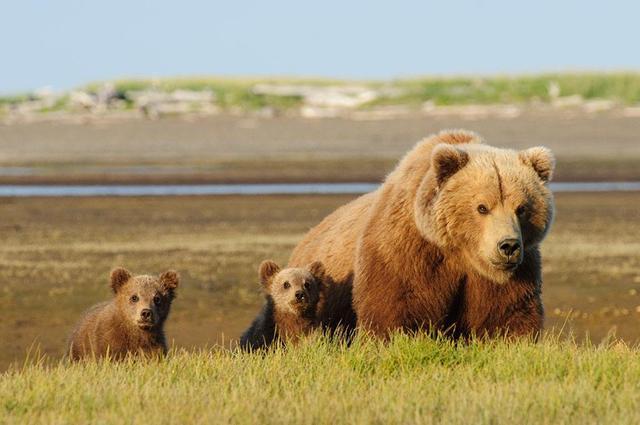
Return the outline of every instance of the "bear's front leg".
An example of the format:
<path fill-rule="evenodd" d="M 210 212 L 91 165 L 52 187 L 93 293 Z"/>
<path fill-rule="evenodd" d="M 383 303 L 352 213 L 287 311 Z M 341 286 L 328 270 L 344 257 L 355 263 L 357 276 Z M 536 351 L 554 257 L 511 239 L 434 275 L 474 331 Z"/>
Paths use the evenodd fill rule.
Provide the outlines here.
<path fill-rule="evenodd" d="M 498 326 L 495 330 L 498 335 L 502 335 L 508 338 L 518 338 L 522 337 L 531 339 L 533 341 L 537 341 L 540 337 L 543 329 L 544 315 L 543 307 L 540 295 L 535 295 L 529 299 L 519 302 L 506 312 L 503 323 Z"/>
<path fill-rule="evenodd" d="M 358 332 L 382 339 L 388 339 L 391 333 L 395 330 L 401 329 L 403 325 L 400 309 L 388 300 L 381 305 L 380 301 L 365 297 L 354 302 L 357 318 L 357 326 Z"/>
<path fill-rule="evenodd" d="M 461 318 L 457 321 L 457 327 L 463 330 L 463 334 L 470 336 L 483 337 L 499 337 L 516 338 L 525 337 L 534 340 L 538 339 L 543 328 L 544 312 L 541 295 L 541 282 L 536 274 L 517 275 L 510 281 L 504 284 L 497 284 L 481 277 L 472 275 L 468 277 L 461 293 L 463 301 Z"/>
<path fill-rule="evenodd" d="M 531 298 L 517 301 L 512 304 L 496 304 L 482 312 L 478 309 L 469 308 L 458 325 L 464 330 L 463 334 L 469 337 L 492 338 L 500 337 L 508 339 L 517 339 L 524 338 L 536 342 L 542 333 L 544 316 L 541 299 L 537 294 Z"/>

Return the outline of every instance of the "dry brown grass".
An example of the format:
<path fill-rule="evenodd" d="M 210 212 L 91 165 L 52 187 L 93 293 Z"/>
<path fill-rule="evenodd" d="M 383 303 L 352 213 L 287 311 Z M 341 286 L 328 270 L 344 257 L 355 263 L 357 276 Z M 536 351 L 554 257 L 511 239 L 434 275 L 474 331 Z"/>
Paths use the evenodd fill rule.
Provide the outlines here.
<path fill-rule="evenodd" d="M 0 233 L 4 239 L 0 251 L 0 307 L 4 314 L 0 326 L 0 339 L 5 342 L 0 353 L 0 369 L 23 357 L 34 341 L 55 358 L 62 354 L 67 332 L 83 309 L 109 296 L 108 273 L 113 266 L 122 265 L 135 272 L 160 272 L 171 266 L 181 272 L 183 281 L 167 327 L 167 335 L 179 347 L 203 347 L 237 338 L 256 313 L 261 302 L 256 269 L 261 260 L 271 258 L 284 264 L 292 248 L 307 230 L 335 208 L 352 198 L 347 196 L 250 197 L 83 198 L 0 199 Z M 547 327 L 562 326 L 581 337 L 587 332 L 598 342 L 612 330 L 629 342 L 638 342 L 640 335 L 640 194 L 616 194 L 562 194 L 557 197 L 557 219 L 549 237 L 543 245 Z"/>

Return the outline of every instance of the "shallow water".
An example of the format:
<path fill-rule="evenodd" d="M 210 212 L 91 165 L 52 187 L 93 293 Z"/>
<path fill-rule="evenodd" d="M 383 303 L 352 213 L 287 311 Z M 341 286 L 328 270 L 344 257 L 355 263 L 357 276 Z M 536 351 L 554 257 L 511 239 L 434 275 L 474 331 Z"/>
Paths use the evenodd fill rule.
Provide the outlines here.
<path fill-rule="evenodd" d="M 0 197 L 59 196 L 86 197 L 91 196 L 177 196 L 200 195 L 299 195 L 322 194 L 359 194 L 369 192 L 377 188 L 379 184 L 371 183 L 289 183 L 285 184 L 209 184 L 187 185 L 0 185 Z M 619 192 L 640 191 L 640 182 L 561 182 L 549 184 L 554 192 Z"/>

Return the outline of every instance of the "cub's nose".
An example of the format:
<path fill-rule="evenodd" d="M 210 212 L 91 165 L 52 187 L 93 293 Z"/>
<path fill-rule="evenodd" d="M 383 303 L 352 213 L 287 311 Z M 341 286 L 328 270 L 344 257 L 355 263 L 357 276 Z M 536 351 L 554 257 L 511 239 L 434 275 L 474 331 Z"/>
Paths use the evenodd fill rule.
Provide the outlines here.
<path fill-rule="evenodd" d="M 502 240 L 498 244 L 498 249 L 500 253 L 504 256 L 508 258 L 513 256 L 517 258 L 520 254 L 521 248 L 521 244 L 519 240 L 514 238 L 507 238 Z"/>
<path fill-rule="evenodd" d="M 297 292 L 296 290 L 295 296 L 298 301 L 302 301 L 304 299 L 305 295 L 303 291 L 302 290 L 298 290 Z"/>
<path fill-rule="evenodd" d="M 143 309 L 140 314 L 143 319 L 147 320 L 151 319 L 152 315 L 152 310 L 150 309 Z"/>

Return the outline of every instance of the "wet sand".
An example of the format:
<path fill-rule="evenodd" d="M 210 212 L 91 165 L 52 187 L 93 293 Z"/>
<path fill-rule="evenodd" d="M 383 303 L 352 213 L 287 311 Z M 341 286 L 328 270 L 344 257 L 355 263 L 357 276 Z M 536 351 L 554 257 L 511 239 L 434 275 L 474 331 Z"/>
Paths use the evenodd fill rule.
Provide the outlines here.
<path fill-rule="evenodd" d="M 477 119 L 461 116 L 427 116 L 416 113 L 388 119 L 357 120 L 344 118 L 318 119 L 287 117 L 266 118 L 226 115 L 207 117 L 164 118 L 156 121 L 133 119 L 88 121 L 84 123 L 48 122 L 0 124 L 0 183 L 13 184 L 117 183 L 121 184 L 168 183 L 353 182 L 379 182 L 406 151 L 422 137 L 446 128 L 465 128 L 479 132 L 492 145 L 517 149 L 540 145 L 551 147 L 558 159 L 556 181 L 640 180 L 640 118 L 622 116 L 612 112 L 588 114 L 563 110 L 531 109 L 514 118 L 491 116 Z"/>

